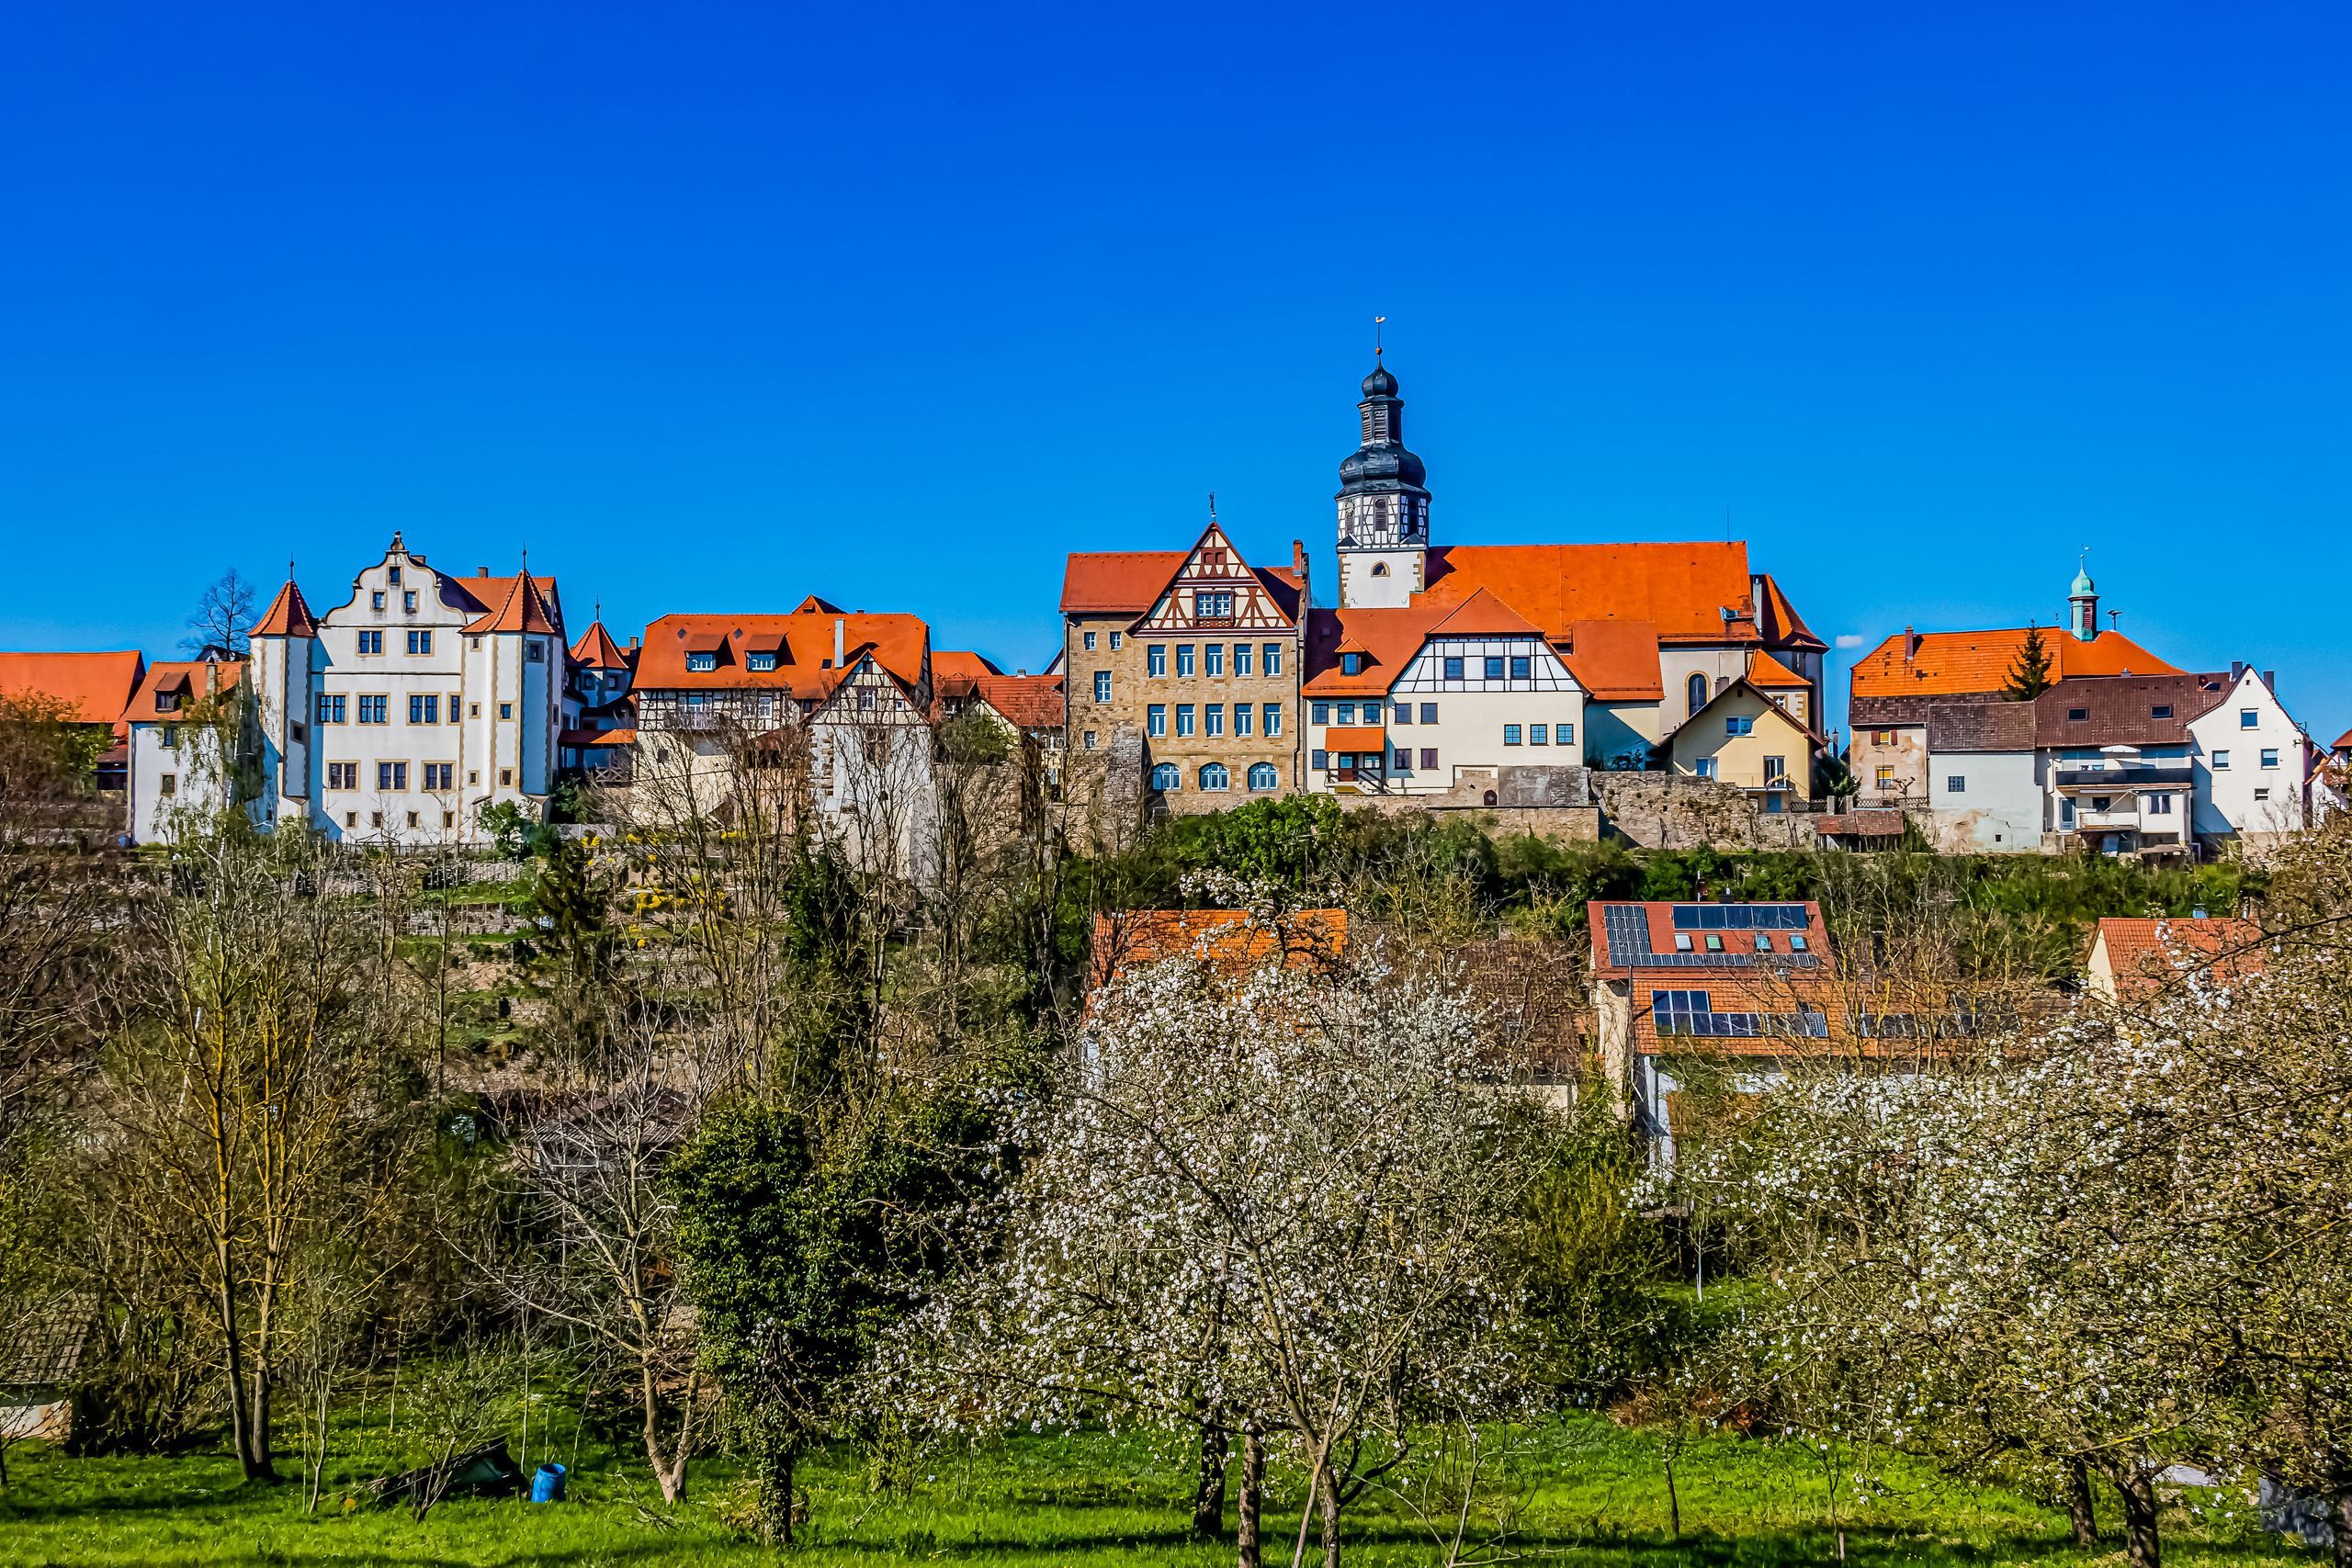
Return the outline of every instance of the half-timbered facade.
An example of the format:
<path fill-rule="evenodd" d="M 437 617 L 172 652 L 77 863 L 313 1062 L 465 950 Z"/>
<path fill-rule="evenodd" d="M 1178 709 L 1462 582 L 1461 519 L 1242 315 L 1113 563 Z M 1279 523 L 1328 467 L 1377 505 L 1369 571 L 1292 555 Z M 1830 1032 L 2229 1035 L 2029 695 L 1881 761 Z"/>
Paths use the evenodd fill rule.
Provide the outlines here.
<path fill-rule="evenodd" d="M 1399 608 L 1315 613 L 1309 673 L 1301 693 L 1307 708 L 1308 788 L 1371 794 L 1434 794 L 1453 789 L 1467 772 L 1490 772 L 1503 765 L 1577 764 L 1584 712 L 1583 688 L 1539 629 L 1493 596 L 1480 594 L 1456 607 L 1410 605 Z"/>
<path fill-rule="evenodd" d="M 1296 544 L 1289 570 L 1251 567 L 1214 518 L 1191 550 L 1072 554 L 1068 560 L 1062 602 L 1067 746 L 1072 752 L 1109 751 L 1122 731 L 1140 739 L 1146 798 L 1157 810 L 1215 811 L 1253 795 L 1299 789 L 1298 696 L 1307 581 L 1304 547 Z"/>

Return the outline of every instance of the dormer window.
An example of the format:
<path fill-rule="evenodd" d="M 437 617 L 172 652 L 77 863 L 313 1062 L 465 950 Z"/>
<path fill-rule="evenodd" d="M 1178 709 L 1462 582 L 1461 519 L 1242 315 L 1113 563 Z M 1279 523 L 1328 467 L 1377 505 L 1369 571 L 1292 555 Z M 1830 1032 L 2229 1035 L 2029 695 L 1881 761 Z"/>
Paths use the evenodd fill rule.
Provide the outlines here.
<path fill-rule="evenodd" d="M 1342 655 L 1341 659 L 1342 673 L 1351 676 L 1360 675 L 1363 669 L 1363 654 L 1351 652 Z"/>
<path fill-rule="evenodd" d="M 155 694 L 155 710 L 160 713 L 177 712 L 180 706 L 180 695 L 175 692 L 159 692 Z"/>
<path fill-rule="evenodd" d="M 2069 722 L 2086 722 L 2088 717 L 2087 707 L 2073 707 L 2068 710 L 2067 718 Z"/>
<path fill-rule="evenodd" d="M 746 668 L 752 671 L 773 671 L 776 667 L 776 655 L 772 652 L 755 652 L 746 656 Z"/>
<path fill-rule="evenodd" d="M 2173 708 L 2171 705 L 2155 705 L 2151 706 L 2151 719 L 2170 719 L 2173 716 Z"/>
<path fill-rule="evenodd" d="M 707 672 L 715 671 L 717 663 L 716 652 L 689 652 L 686 660 L 686 669 L 691 672 Z"/>

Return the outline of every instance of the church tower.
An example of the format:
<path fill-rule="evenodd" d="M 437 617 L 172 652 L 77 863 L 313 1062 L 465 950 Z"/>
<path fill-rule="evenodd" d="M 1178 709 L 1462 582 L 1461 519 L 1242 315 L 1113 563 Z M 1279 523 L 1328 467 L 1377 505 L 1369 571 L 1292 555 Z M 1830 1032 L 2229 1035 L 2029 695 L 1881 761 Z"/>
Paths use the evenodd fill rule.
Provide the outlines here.
<path fill-rule="evenodd" d="M 1380 362 L 1362 384 L 1360 449 L 1341 462 L 1338 506 L 1339 607 L 1405 607 L 1412 594 L 1425 586 L 1430 502 L 1423 462 L 1403 446 L 1402 404 L 1396 379 Z"/>

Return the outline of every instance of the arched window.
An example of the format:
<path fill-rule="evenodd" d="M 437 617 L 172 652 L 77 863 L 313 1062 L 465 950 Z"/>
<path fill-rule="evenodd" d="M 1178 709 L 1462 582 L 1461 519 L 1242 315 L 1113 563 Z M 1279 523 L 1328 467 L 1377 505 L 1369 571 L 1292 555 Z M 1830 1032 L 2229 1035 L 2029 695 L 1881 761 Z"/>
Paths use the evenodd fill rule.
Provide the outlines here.
<path fill-rule="evenodd" d="M 1175 791 L 1181 787 L 1181 772 L 1174 763 L 1161 763 L 1154 766 L 1151 773 L 1151 787 L 1159 791 Z"/>
<path fill-rule="evenodd" d="M 1250 766 L 1248 774 L 1248 785 L 1251 791 L 1266 791 L 1279 788 L 1279 773 L 1273 763 L 1261 762 Z"/>
<path fill-rule="evenodd" d="M 1199 771 L 1199 787 L 1204 792 L 1223 792 L 1229 789 L 1229 772 L 1223 763 L 1212 762 L 1203 766 Z"/>
<path fill-rule="evenodd" d="M 1687 684 L 1689 713 L 1695 715 L 1704 707 L 1708 700 L 1708 684 L 1704 673 L 1693 673 L 1689 678 Z"/>
<path fill-rule="evenodd" d="M 1377 562 L 1372 567 L 1370 575 L 1374 577 L 1385 577 L 1389 575 L 1389 568 L 1385 562 Z"/>

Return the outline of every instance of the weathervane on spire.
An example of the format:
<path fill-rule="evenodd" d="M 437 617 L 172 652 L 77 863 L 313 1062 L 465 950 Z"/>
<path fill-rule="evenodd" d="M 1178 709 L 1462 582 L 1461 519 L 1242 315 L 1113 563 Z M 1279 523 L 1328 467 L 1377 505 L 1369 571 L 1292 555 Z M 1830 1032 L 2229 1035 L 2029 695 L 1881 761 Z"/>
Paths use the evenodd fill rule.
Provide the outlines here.
<path fill-rule="evenodd" d="M 1216 492 L 1212 490 L 1208 494 L 1208 511 L 1209 522 L 1213 526 L 1216 522 Z"/>
<path fill-rule="evenodd" d="M 1375 328 L 1375 359 L 1380 359 L 1384 352 L 1382 329 L 1387 318 L 1384 314 L 1374 316 L 1374 321 Z"/>

